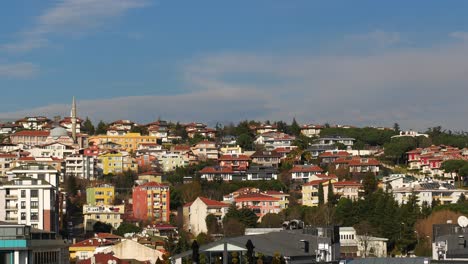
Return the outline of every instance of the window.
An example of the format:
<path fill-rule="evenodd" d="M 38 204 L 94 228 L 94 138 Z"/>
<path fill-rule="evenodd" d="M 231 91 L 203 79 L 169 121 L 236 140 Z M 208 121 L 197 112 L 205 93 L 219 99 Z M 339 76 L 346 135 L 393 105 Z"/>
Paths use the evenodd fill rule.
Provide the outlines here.
<path fill-rule="evenodd" d="M 21 214 L 21 220 L 26 220 L 26 214 L 27 213 L 23 212 Z"/>
<path fill-rule="evenodd" d="M 33 221 L 35 221 L 39 220 L 38 213 L 31 213 L 30 219 Z"/>
<path fill-rule="evenodd" d="M 33 198 L 37 198 L 38 196 L 38 190 L 31 190 L 31 197 Z"/>
<path fill-rule="evenodd" d="M 25 198 L 26 196 L 26 191 L 25 190 L 21 190 L 21 198 Z"/>
<path fill-rule="evenodd" d="M 21 201 L 21 209 L 25 209 L 26 207 L 26 202 L 25 201 Z"/>

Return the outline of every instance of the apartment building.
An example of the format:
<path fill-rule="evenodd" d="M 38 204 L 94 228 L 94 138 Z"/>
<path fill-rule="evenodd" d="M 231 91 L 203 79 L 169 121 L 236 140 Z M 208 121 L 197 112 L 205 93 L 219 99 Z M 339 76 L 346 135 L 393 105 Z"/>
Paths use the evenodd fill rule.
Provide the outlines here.
<path fill-rule="evenodd" d="M 154 182 L 148 182 L 133 188 L 133 192 L 132 196 L 133 200 L 133 214 L 134 218 L 142 220 L 149 220 L 153 222 L 168 222 L 170 214 L 170 195 L 169 186 L 165 184 Z"/>
<path fill-rule="evenodd" d="M 85 232 L 93 231 L 93 226 L 96 222 L 100 222 L 105 223 L 111 225 L 115 230 L 119 227 L 123 220 L 124 210 L 124 205 L 93 205 L 87 204 L 83 206 L 84 226 Z"/>
<path fill-rule="evenodd" d="M 86 194 L 87 204 L 92 205 L 111 205 L 114 203 L 115 195 L 115 190 L 114 186 L 105 184 L 105 185 L 96 186 L 94 187 L 90 187 L 86 189 Z"/>

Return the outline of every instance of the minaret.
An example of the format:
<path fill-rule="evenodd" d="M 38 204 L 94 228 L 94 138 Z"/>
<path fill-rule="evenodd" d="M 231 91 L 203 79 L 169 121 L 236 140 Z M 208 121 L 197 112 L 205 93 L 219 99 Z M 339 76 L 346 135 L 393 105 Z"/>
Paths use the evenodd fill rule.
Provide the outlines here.
<path fill-rule="evenodd" d="M 72 131 L 72 138 L 74 143 L 78 142 L 77 141 L 76 134 L 76 125 L 77 121 L 76 112 L 76 105 L 75 98 L 73 95 L 72 108 L 71 113 Z"/>

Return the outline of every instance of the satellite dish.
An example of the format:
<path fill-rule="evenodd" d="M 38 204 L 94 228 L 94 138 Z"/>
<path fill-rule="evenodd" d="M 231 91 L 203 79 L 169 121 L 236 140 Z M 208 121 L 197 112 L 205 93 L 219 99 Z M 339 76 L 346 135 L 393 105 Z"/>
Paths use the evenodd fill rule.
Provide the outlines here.
<path fill-rule="evenodd" d="M 465 216 L 460 216 L 457 221 L 460 226 L 464 228 L 468 226 L 468 218 Z"/>

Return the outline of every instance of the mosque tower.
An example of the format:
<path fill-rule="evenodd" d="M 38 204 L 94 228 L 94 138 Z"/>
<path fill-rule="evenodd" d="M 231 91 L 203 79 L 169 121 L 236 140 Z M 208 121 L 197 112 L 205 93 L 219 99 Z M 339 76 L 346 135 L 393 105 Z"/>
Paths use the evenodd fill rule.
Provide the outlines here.
<path fill-rule="evenodd" d="M 74 143 L 78 142 L 77 141 L 76 132 L 76 125 L 77 121 L 76 112 L 76 103 L 74 95 L 73 97 L 71 113 L 72 131 L 72 138 Z"/>

